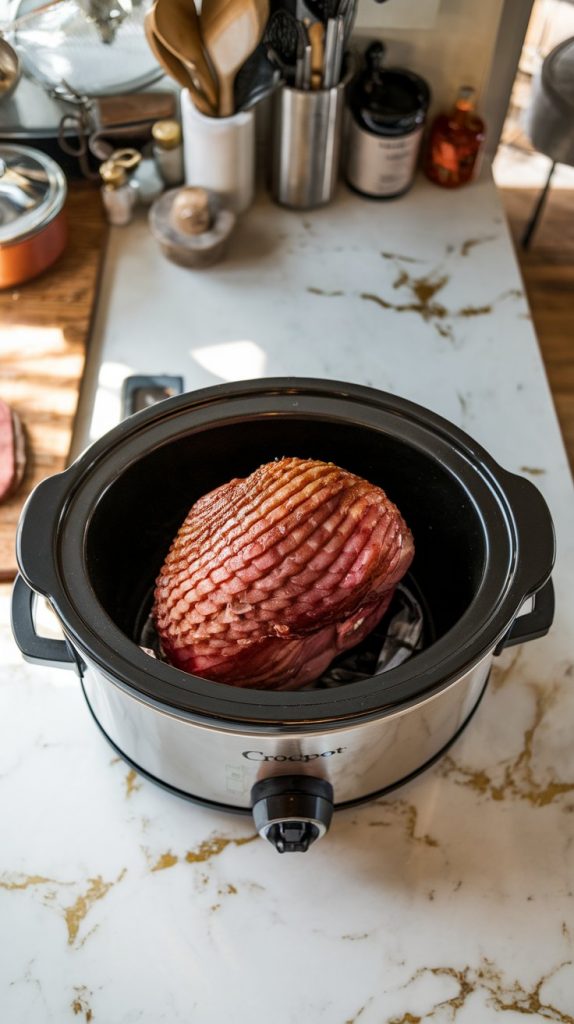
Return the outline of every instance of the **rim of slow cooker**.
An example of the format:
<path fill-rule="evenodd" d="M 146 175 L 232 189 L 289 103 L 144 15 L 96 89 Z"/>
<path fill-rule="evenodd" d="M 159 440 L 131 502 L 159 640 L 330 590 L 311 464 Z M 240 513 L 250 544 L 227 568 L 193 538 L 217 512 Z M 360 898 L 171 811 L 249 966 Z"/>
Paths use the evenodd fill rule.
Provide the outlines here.
<path fill-rule="evenodd" d="M 62 592 L 50 597 L 74 646 L 115 683 L 127 688 L 134 696 L 197 717 L 231 724 L 314 725 L 361 719 L 374 713 L 388 713 L 448 686 L 489 653 L 508 630 L 526 594 L 518 593 L 516 575 L 517 535 L 513 514 L 503 484 L 509 476 L 472 438 L 432 412 L 401 398 L 358 385 L 312 379 L 280 378 L 221 385 L 169 399 L 124 421 L 94 444 L 66 471 L 73 479 L 60 513 L 57 570 Z M 238 688 L 192 675 L 150 657 L 113 622 L 92 589 L 82 550 L 80 556 L 81 573 L 64 571 L 74 554 L 72 523 L 74 507 L 103 467 L 108 480 L 99 492 L 102 497 L 115 478 L 113 451 L 125 453 L 128 441 L 140 443 L 146 434 L 146 452 L 166 443 L 166 431 L 180 437 L 184 431 L 173 429 L 182 413 L 212 412 L 225 401 L 225 417 L 211 416 L 207 423 L 221 426 L 238 417 L 230 411 L 229 400 L 260 399 L 274 396 L 299 408 L 303 399 L 323 400 L 336 404 L 353 402 L 382 415 L 402 418 L 405 429 L 434 436 L 436 443 L 447 444 L 465 469 L 465 484 L 475 483 L 467 491 L 484 525 L 484 516 L 474 500 L 478 488 L 489 494 L 500 514 L 485 533 L 487 550 L 486 565 L 475 596 L 455 624 L 434 643 L 398 668 L 334 689 L 310 691 L 278 691 Z M 506 537 L 506 558 L 488 559 L 489 542 Z M 83 545 L 89 528 L 89 515 L 80 530 Z M 351 422 L 365 426 L 357 417 Z"/>

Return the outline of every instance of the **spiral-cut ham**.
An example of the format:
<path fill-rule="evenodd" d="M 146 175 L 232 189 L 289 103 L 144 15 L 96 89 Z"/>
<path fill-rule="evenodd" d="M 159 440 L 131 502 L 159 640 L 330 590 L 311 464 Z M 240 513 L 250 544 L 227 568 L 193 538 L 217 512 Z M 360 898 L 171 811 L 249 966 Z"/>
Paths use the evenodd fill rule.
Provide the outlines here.
<path fill-rule="evenodd" d="M 383 490 L 333 464 L 296 458 L 283 458 L 260 467 L 247 478 L 234 479 L 201 498 L 192 507 L 173 542 L 156 582 L 153 616 L 164 654 L 169 663 L 195 675 L 237 686 L 276 689 L 296 689 L 318 678 L 336 655 L 358 644 L 378 623 L 389 606 L 396 585 L 408 569 L 414 554 L 413 538 L 400 513 Z"/>

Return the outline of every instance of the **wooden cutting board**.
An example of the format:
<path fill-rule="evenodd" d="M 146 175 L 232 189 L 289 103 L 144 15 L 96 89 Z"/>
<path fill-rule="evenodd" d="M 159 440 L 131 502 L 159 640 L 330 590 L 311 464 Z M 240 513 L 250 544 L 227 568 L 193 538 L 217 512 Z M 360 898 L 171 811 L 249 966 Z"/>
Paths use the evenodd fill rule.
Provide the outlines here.
<path fill-rule="evenodd" d="M 82 181 L 70 183 L 67 204 L 69 238 L 65 252 L 56 264 L 35 280 L 10 290 L 0 292 L 0 395 L 19 415 L 25 429 L 28 461 L 24 478 L 16 493 L 0 506 L 0 581 L 12 581 L 17 571 L 14 546 L 17 524 L 23 504 L 33 487 L 44 478 L 66 467 L 98 285 L 107 229 L 97 185 Z"/>

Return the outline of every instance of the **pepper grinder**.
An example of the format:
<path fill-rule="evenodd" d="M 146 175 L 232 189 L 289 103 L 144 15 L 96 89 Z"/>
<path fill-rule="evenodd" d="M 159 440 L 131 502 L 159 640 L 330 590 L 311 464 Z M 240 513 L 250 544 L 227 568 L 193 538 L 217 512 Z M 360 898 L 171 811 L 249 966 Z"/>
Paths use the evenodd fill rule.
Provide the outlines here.
<path fill-rule="evenodd" d="M 197 269 L 209 266 L 221 259 L 236 222 L 235 214 L 223 206 L 220 198 L 215 193 L 200 187 L 183 187 L 167 191 L 154 202 L 150 210 L 149 219 L 150 229 L 167 258 L 180 265 Z"/>

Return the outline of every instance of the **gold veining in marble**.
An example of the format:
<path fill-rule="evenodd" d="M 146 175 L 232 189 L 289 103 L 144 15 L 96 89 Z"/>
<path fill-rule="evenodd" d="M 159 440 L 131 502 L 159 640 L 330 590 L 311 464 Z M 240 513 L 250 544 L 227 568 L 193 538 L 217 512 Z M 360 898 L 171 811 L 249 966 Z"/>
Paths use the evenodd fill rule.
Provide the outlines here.
<path fill-rule="evenodd" d="M 246 837 L 230 838 L 215 836 L 203 841 L 197 849 L 189 850 L 181 857 L 169 850 L 159 855 L 150 868 L 150 872 L 157 872 L 171 868 L 181 862 L 192 863 L 204 863 L 223 852 L 229 845 L 242 846 L 259 838 L 257 833 Z M 238 893 L 234 885 L 229 884 L 225 891 L 230 894 Z M 143 849 L 150 861 L 149 854 Z M 206 883 L 209 877 L 205 876 Z"/>
<path fill-rule="evenodd" d="M 516 673 L 517 668 L 523 656 L 523 647 L 518 644 L 509 660 L 503 667 L 499 662 L 495 662 L 492 668 L 489 683 L 489 687 L 495 692 L 503 687 L 508 680 L 513 678 Z"/>
<path fill-rule="evenodd" d="M 321 288 L 309 286 L 307 288 L 307 292 L 314 295 L 326 297 L 339 297 L 344 295 L 344 292 L 341 290 L 325 290 Z"/>
<path fill-rule="evenodd" d="M 361 299 L 374 302 L 385 309 L 389 309 L 399 312 L 414 312 L 419 314 L 425 322 L 433 321 L 439 333 L 443 333 L 449 329 L 437 323 L 450 315 L 446 307 L 435 301 L 435 297 L 446 285 L 450 279 L 448 275 L 437 277 L 432 273 L 419 277 L 414 277 L 402 268 L 400 273 L 393 283 L 393 289 L 407 288 L 411 291 L 413 298 L 409 303 L 393 303 L 372 293 L 361 293 Z"/>
<path fill-rule="evenodd" d="M 356 1023 L 368 1007 L 373 1001 L 371 997 L 358 1011 L 353 1018 L 350 1018 L 345 1021 L 345 1024 L 356 1024 Z"/>
<path fill-rule="evenodd" d="M 461 409 L 462 414 L 465 415 L 469 412 L 469 398 L 461 393 L 457 391 L 457 396 Z"/>
<path fill-rule="evenodd" d="M 219 888 L 218 893 L 220 895 L 233 895 L 238 893 L 238 890 L 235 885 L 228 882 L 224 888 Z"/>
<path fill-rule="evenodd" d="M 138 777 L 136 772 L 134 769 L 130 769 L 125 778 L 126 794 L 126 798 L 129 798 L 135 792 L 141 788 L 141 782 L 138 781 Z"/>
<path fill-rule="evenodd" d="M 457 784 L 471 789 L 496 801 L 502 801 L 508 798 L 516 798 L 527 801 L 534 807 L 543 807 L 552 803 L 562 795 L 574 792 L 574 782 L 557 780 L 541 781 L 536 778 L 532 764 L 534 740 L 547 712 L 554 704 L 557 694 L 556 689 L 548 690 L 540 686 L 530 685 L 535 698 L 535 705 L 532 725 L 525 731 L 521 750 L 513 760 L 505 765 L 502 779 L 497 783 L 485 769 L 471 769 L 459 764 L 451 755 L 446 755 L 440 763 L 439 770 L 444 777 L 450 777 Z"/>
<path fill-rule="evenodd" d="M 89 1005 L 89 998 L 92 994 L 85 985 L 80 986 L 74 986 L 75 997 L 71 1003 L 71 1007 L 74 1015 L 83 1014 L 86 1022 L 88 1023 L 94 1019 L 93 1012 Z"/>
<path fill-rule="evenodd" d="M 474 306 L 469 305 L 461 308 L 455 315 L 460 317 L 469 318 L 477 316 L 489 315 L 492 311 L 492 305 Z"/>
<path fill-rule="evenodd" d="M 179 862 L 179 857 L 171 853 L 171 851 L 168 851 L 160 856 L 150 870 L 155 872 L 171 868 Z"/>
<path fill-rule="evenodd" d="M 415 843 L 423 844 L 429 847 L 438 848 L 439 844 L 438 841 L 428 834 L 418 835 L 417 832 L 418 810 L 414 805 L 400 799 L 394 800 L 385 800 L 380 800 L 374 801 L 373 806 L 384 808 L 401 819 L 404 826 L 407 838 L 411 841 Z M 390 822 L 378 821 L 370 821 L 368 825 L 373 826 L 378 825 L 383 826 L 392 824 Z"/>
<path fill-rule="evenodd" d="M 493 235 L 492 235 L 469 239 L 462 244 L 460 250 L 460 255 L 463 257 L 467 257 L 472 248 L 485 243 L 496 240 L 497 236 Z"/>
<path fill-rule="evenodd" d="M 526 473 L 533 476 L 538 476 L 546 474 L 546 470 L 540 467 L 534 467 L 525 465 L 520 467 L 520 472 Z"/>
<path fill-rule="evenodd" d="M 19 876 L 21 880 L 17 881 L 9 880 L 4 875 L 0 880 L 0 889 L 5 889 L 10 891 L 27 889 L 28 887 L 48 884 L 59 885 L 69 885 L 74 884 L 69 882 L 59 882 L 53 879 L 38 875 L 24 875 Z"/>
<path fill-rule="evenodd" d="M 77 937 L 81 925 L 94 903 L 104 898 L 110 890 L 124 878 L 127 869 L 123 868 L 116 880 L 109 882 L 104 882 L 101 876 L 92 879 L 88 879 L 89 885 L 85 894 L 78 897 L 73 905 L 63 910 L 68 933 L 68 945 L 73 945 Z"/>
<path fill-rule="evenodd" d="M 438 1012 L 442 1015 L 445 1008 L 451 1011 L 450 1020 L 455 1022 L 459 1010 L 465 1006 L 470 995 L 481 991 L 486 994 L 488 1005 L 496 1011 L 535 1016 L 563 1024 L 574 1024 L 574 1017 L 555 1006 L 542 1000 L 541 991 L 544 984 L 564 967 L 573 965 L 571 960 L 563 962 L 539 979 L 532 989 L 526 989 L 518 980 L 509 984 L 504 980 L 502 972 L 492 961 L 484 958 L 478 968 L 467 966 L 461 969 L 449 966 L 423 967 L 416 971 L 403 988 L 407 988 L 421 976 L 430 974 L 436 977 L 445 977 L 453 980 L 458 989 L 450 999 L 442 999 L 436 1003 L 421 1017 L 408 1013 L 389 1019 L 385 1024 L 416 1024 L 433 1020 Z"/>
<path fill-rule="evenodd" d="M 452 326 L 444 321 L 460 318 L 470 318 L 492 314 L 494 303 L 477 306 L 468 305 L 452 311 L 436 300 L 436 296 L 450 280 L 450 276 L 446 274 L 438 276 L 436 269 L 421 277 L 414 277 L 402 268 L 393 284 L 393 289 L 406 288 L 410 290 L 412 297 L 411 301 L 403 303 L 391 302 L 372 292 L 360 292 L 360 298 L 374 303 L 386 310 L 392 310 L 400 313 L 405 312 L 418 313 L 425 322 L 432 322 L 439 335 L 452 341 L 454 339 Z M 509 297 L 522 297 L 522 293 L 517 289 L 510 289 L 498 296 L 494 301 L 498 302 Z"/>
<path fill-rule="evenodd" d="M 388 252 L 382 251 L 381 255 L 384 259 L 412 263 L 419 263 L 424 261 L 417 258 L 410 256 L 406 256 Z"/>
<path fill-rule="evenodd" d="M 228 838 L 215 836 L 202 842 L 197 849 L 188 851 L 185 856 L 186 863 L 203 863 L 220 854 L 230 845 L 241 846 L 254 841 L 260 837 L 256 833 L 247 837 L 237 838 Z"/>

